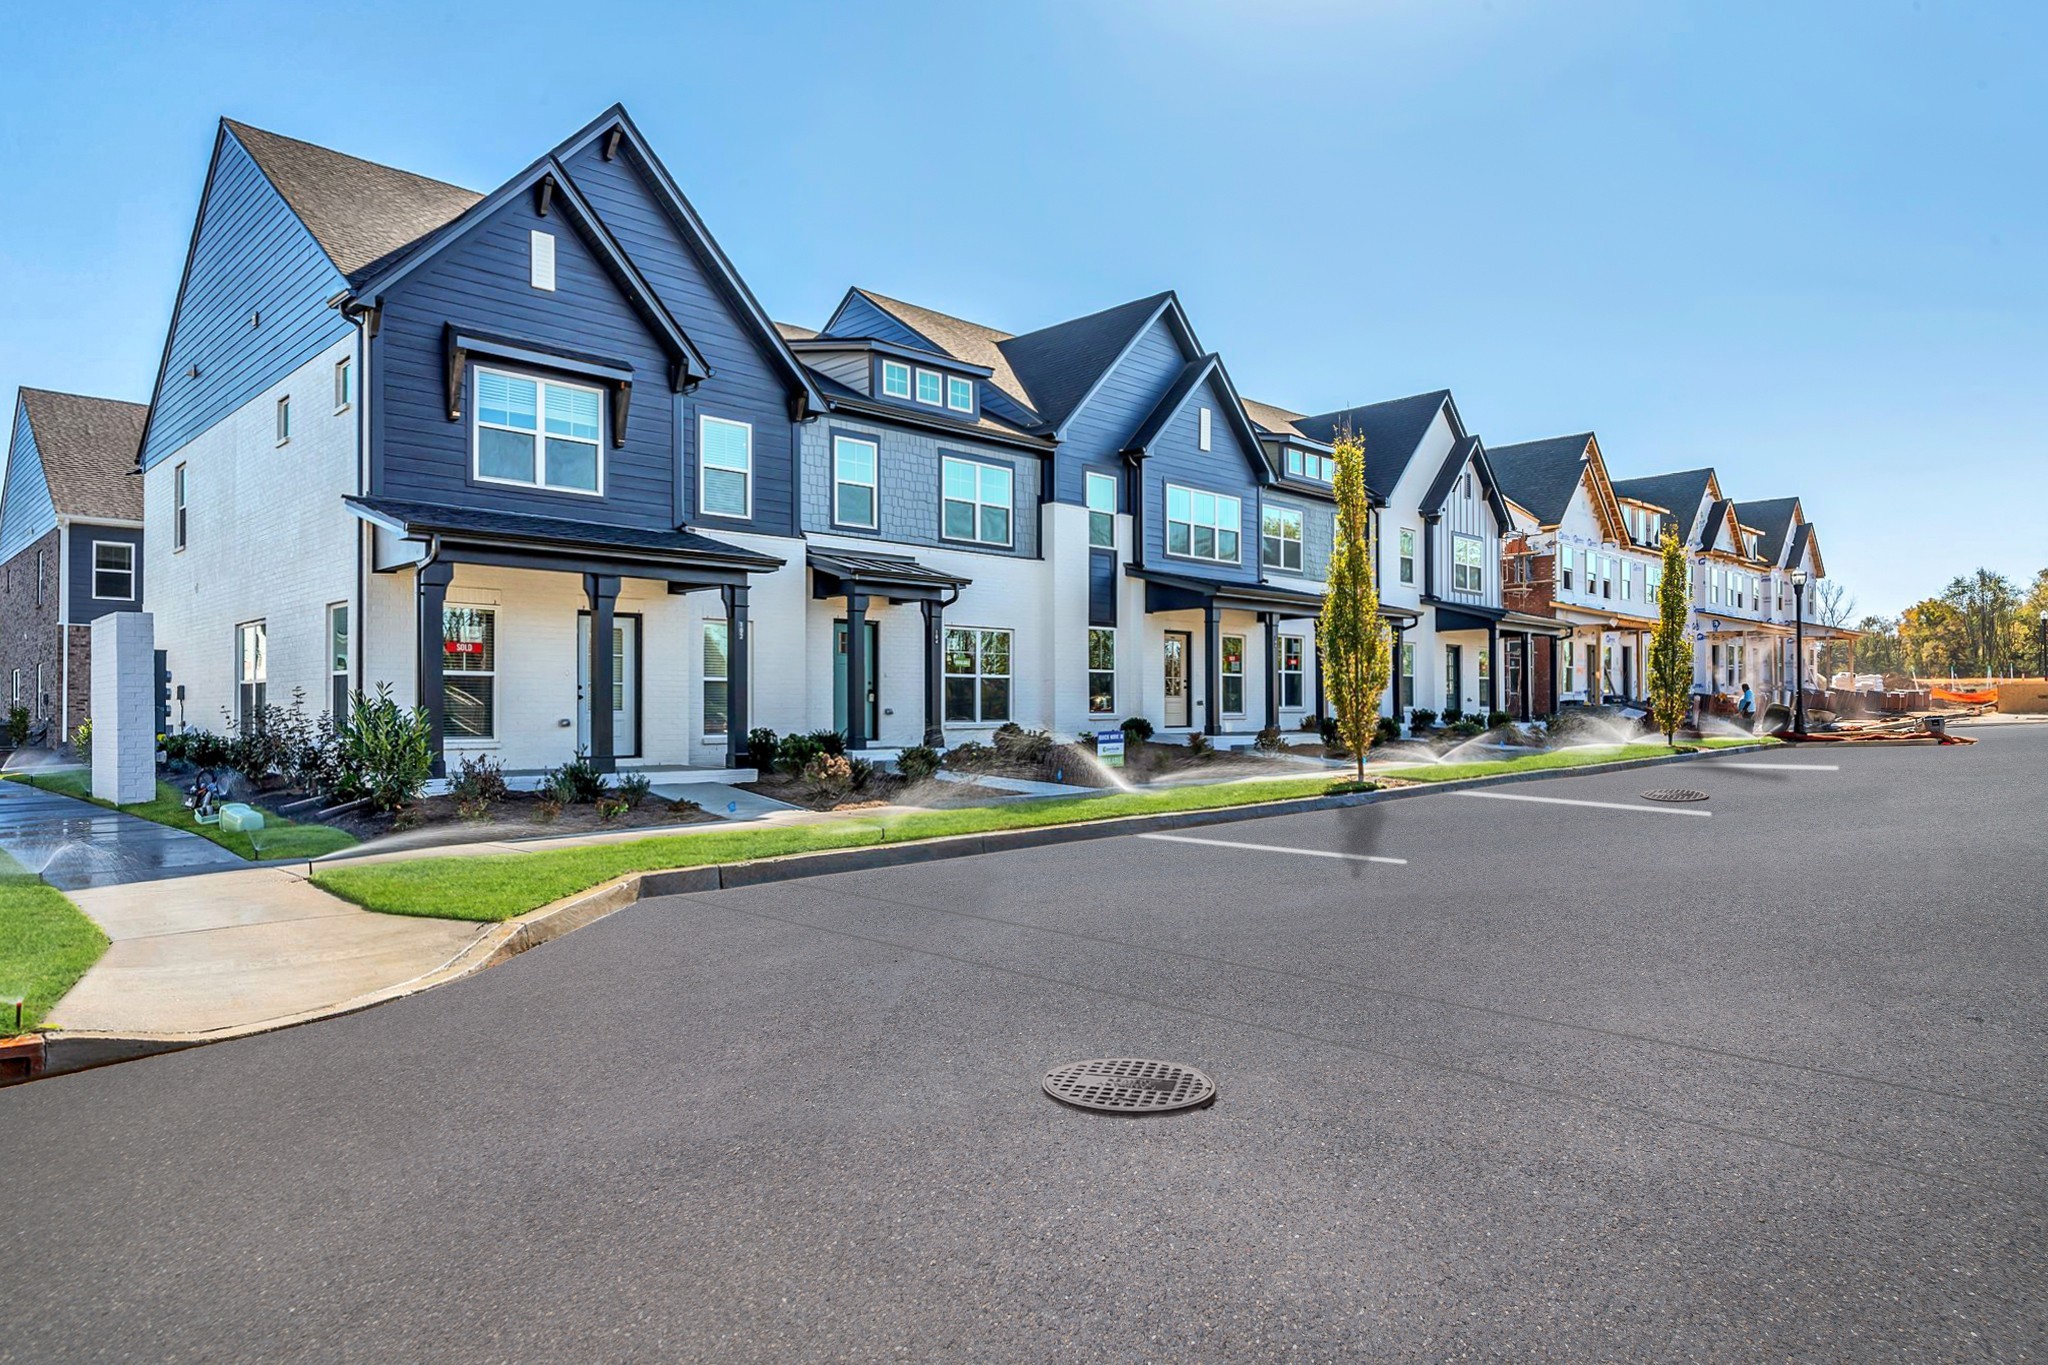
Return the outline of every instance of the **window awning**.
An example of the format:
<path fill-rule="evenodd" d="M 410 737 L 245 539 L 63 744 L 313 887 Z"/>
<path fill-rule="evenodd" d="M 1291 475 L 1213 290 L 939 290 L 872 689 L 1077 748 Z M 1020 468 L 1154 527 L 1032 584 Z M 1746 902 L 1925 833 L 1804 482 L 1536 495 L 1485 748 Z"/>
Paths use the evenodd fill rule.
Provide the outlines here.
<path fill-rule="evenodd" d="M 925 600 L 949 600 L 973 580 L 923 565 L 912 557 L 813 547 L 808 551 L 807 562 L 812 571 L 814 595 L 821 598 L 843 596 L 849 591 L 866 592 L 896 601 Z"/>

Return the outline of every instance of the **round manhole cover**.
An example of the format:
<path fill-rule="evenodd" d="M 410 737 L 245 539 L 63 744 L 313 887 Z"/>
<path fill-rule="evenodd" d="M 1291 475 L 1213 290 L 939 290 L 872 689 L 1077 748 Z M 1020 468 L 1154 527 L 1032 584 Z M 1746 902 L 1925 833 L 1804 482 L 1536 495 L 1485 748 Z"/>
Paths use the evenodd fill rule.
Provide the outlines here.
<path fill-rule="evenodd" d="M 1041 1086 L 1054 1099 L 1074 1107 L 1099 1112 L 1125 1114 L 1165 1113 L 1207 1105 L 1216 1097 L 1215 1083 L 1201 1071 L 1173 1062 L 1139 1058 L 1103 1058 L 1062 1065 L 1047 1072 Z"/>
<path fill-rule="evenodd" d="M 1680 788 L 1649 790 L 1641 794 L 1646 799 L 1663 802 L 1695 802 L 1708 800 L 1708 794 L 1694 789 Z"/>

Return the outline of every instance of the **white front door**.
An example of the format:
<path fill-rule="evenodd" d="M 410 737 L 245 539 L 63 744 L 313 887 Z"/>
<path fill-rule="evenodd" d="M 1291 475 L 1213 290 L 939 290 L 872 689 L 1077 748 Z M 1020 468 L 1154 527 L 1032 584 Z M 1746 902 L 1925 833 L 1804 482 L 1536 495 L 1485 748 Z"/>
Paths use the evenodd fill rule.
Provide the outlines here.
<path fill-rule="evenodd" d="M 613 753 L 616 758 L 637 757 L 640 753 L 638 728 L 639 638 L 639 617 L 618 614 L 613 621 L 613 662 L 612 669 Z M 586 613 L 578 617 L 577 651 L 578 747 L 587 752 L 589 745 L 590 693 L 590 616 Z"/>
<path fill-rule="evenodd" d="M 1166 727 L 1187 727 L 1190 723 L 1188 668 L 1192 637 L 1190 633 L 1169 631 L 1164 634 L 1163 693 L 1164 704 L 1163 719 Z"/>

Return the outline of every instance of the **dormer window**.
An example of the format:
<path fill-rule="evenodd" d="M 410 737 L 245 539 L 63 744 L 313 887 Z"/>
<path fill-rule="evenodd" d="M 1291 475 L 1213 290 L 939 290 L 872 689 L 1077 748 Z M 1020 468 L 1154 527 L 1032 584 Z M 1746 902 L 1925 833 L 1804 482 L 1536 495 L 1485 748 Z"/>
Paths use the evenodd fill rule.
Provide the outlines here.
<path fill-rule="evenodd" d="M 883 394 L 887 397 L 909 400 L 912 392 L 912 368 L 904 362 L 884 359 L 881 365 Z"/>
<path fill-rule="evenodd" d="M 919 368 L 916 374 L 916 401 L 923 404 L 938 406 L 942 404 L 942 377 L 938 372 Z"/>
<path fill-rule="evenodd" d="M 950 409 L 963 413 L 972 413 L 974 409 L 974 387 L 971 380 L 958 376 L 946 376 L 946 406 Z"/>
<path fill-rule="evenodd" d="M 1288 448 L 1285 453 L 1285 470 L 1288 475 L 1324 483 L 1333 483 L 1335 475 L 1334 457 L 1296 448 Z"/>

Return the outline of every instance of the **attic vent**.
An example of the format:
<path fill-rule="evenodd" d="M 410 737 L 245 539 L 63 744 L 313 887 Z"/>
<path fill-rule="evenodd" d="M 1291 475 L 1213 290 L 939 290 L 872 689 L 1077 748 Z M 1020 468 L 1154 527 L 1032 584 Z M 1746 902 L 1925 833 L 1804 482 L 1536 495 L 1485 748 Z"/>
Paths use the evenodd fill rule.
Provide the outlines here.
<path fill-rule="evenodd" d="M 556 243 L 554 235 L 533 229 L 530 233 L 530 280 L 534 288 L 553 291 L 556 287 L 555 252 Z"/>
<path fill-rule="evenodd" d="M 1198 444 L 1201 451 L 1209 451 L 1212 447 L 1212 410 L 1206 406 L 1199 409 L 1198 420 Z"/>

